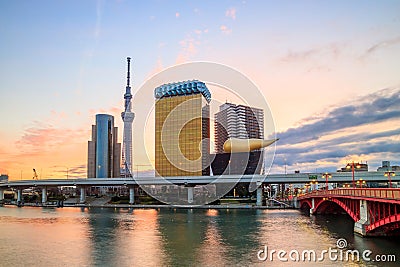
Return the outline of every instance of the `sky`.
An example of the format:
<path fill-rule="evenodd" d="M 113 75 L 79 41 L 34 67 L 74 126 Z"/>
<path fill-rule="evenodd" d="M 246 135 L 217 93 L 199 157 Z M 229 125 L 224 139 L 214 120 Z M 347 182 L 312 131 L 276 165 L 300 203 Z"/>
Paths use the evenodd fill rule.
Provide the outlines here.
<path fill-rule="evenodd" d="M 400 1 L 167 1 L 0 1 L 0 8 L 0 161 L 0 173 L 8 174 L 11 179 L 32 179 L 34 167 L 40 178 L 86 177 L 87 142 L 91 137 L 91 126 L 95 121 L 95 113 L 108 113 L 114 115 L 122 139 L 122 123 L 121 116 L 126 78 L 126 57 L 132 57 L 132 93 L 154 74 L 168 67 L 187 62 L 198 61 L 214 62 L 232 67 L 250 78 L 261 90 L 273 114 L 276 136 L 280 139 L 276 145 L 276 153 L 271 172 L 289 172 L 334 171 L 352 161 L 368 162 L 371 170 L 376 170 L 384 159 L 395 165 L 400 165 Z M 140 159 L 135 159 L 134 165 L 140 165 Z M 137 117 L 142 114 L 133 107 Z"/>

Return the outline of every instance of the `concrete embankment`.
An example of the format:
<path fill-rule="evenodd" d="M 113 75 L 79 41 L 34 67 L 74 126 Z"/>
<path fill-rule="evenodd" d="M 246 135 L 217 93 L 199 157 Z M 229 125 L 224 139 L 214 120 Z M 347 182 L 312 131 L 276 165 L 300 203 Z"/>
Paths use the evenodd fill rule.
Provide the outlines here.
<path fill-rule="evenodd" d="M 212 205 L 182 205 L 178 206 L 168 205 L 146 205 L 136 204 L 132 205 L 128 204 L 108 204 L 90 203 L 84 204 L 66 203 L 61 207 L 55 203 L 47 204 L 26 203 L 22 206 L 33 207 L 37 207 L 60 208 L 64 207 L 91 208 L 112 208 L 145 209 L 296 209 L 292 207 L 282 206 L 262 206 L 250 205 L 234 204 Z M 10 205 L 15 205 L 13 204 L 7 204 Z"/>

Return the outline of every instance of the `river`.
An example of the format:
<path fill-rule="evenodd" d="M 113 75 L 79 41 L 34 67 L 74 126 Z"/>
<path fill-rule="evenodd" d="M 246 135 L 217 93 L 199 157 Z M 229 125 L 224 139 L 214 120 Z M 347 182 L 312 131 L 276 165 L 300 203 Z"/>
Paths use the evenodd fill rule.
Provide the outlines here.
<path fill-rule="evenodd" d="M 364 238 L 353 234 L 353 224 L 350 218 L 344 215 L 328 216 L 307 216 L 296 210 L 178 209 L 171 208 L 155 209 L 89 208 L 51 208 L 0 206 L 0 266 L 398 266 L 400 259 L 400 242 L 398 238 Z M 339 253 L 350 249 L 359 251 L 360 261 L 340 259 Z M 376 255 L 387 257 L 394 254 L 398 262 L 386 263 L 374 261 Z M 309 261 L 305 253 L 305 261 L 301 260 L 302 252 L 313 249 L 317 254 L 316 261 Z M 336 241 L 341 238 L 347 240 L 347 247 L 338 250 Z M 365 250 L 370 250 L 372 254 L 365 260 L 360 256 Z M 281 250 L 285 252 L 279 259 L 277 253 L 270 255 L 271 250 Z M 324 249 L 338 252 L 330 255 L 319 253 Z M 318 262 L 319 257 L 324 260 Z"/>

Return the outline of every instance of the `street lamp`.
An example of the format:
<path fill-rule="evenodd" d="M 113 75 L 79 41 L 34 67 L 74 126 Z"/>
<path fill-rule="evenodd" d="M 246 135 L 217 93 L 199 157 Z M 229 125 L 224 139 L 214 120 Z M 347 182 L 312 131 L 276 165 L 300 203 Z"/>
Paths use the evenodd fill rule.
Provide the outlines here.
<path fill-rule="evenodd" d="M 285 175 L 287 175 L 286 165 L 287 163 L 286 162 L 286 158 L 284 158 L 285 164 Z"/>
<path fill-rule="evenodd" d="M 395 176 L 395 172 L 391 171 L 386 171 L 384 174 L 385 177 L 388 177 L 389 181 L 389 188 L 392 188 L 392 184 L 391 177 L 394 177 Z"/>
<path fill-rule="evenodd" d="M 305 193 L 308 193 L 309 191 L 310 185 L 311 184 L 307 183 L 304 185 Z"/>
<path fill-rule="evenodd" d="M 328 191 L 328 178 L 332 178 L 332 175 L 331 174 L 326 172 L 326 173 L 321 176 L 324 177 L 325 177 L 326 183 L 326 191 Z"/>
<path fill-rule="evenodd" d="M 66 176 L 68 180 L 69 176 L 68 173 L 69 175 L 69 170 L 68 166 L 65 166 L 66 170 Z"/>
<path fill-rule="evenodd" d="M 358 184 L 360 188 L 364 187 L 362 186 L 366 184 L 366 181 L 361 178 L 361 180 L 360 178 L 357 182 L 357 186 Z"/>
<path fill-rule="evenodd" d="M 351 163 L 347 164 L 346 169 L 350 169 L 351 167 L 352 171 L 352 185 L 354 189 L 356 187 L 355 183 L 355 179 L 354 174 L 355 170 L 354 168 L 356 167 L 358 169 L 362 167 L 357 163 L 357 165 L 355 165 L 354 161 L 350 164 Z"/>

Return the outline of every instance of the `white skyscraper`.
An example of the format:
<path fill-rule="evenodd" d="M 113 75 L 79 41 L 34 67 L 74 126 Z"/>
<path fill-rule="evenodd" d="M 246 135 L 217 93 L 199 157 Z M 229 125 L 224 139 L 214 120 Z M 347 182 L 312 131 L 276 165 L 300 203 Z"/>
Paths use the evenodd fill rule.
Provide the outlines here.
<path fill-rule="evenodd" d="M 224 153 L 223 147 L 224 143 L 228 138 L 249 139 L 264 139 L 264 113 L 262 109 L 243 105 L 237 105 L 230 103 L 225 103 L 220 106 L 220 111 L 215 114 L 215 149 L 217 154 Z"/>
<path fill-rule="evenodd" d="M 122 170 L 124 176 L 132 176 L 132 125 L 135 115 L 131 109 L 131 101 L 132 97 L 130 83 L 130 56 L 127 59 L 128 66 L 127 77 L 127 82 L 126 91 L 124 95 L 125 103 L 125 110 L 121 114 L 122 119 L 124 123 L 123 139 L 122 160 Z"/>

